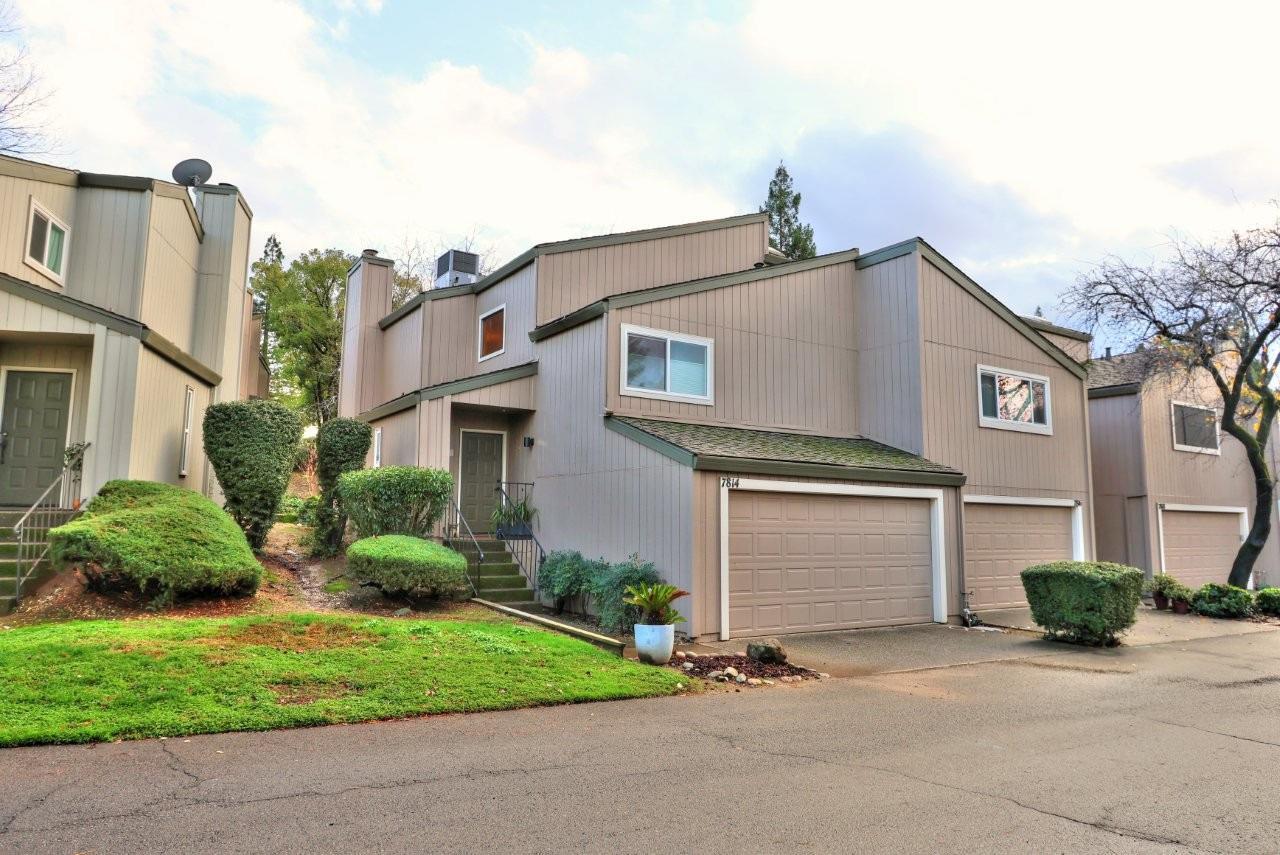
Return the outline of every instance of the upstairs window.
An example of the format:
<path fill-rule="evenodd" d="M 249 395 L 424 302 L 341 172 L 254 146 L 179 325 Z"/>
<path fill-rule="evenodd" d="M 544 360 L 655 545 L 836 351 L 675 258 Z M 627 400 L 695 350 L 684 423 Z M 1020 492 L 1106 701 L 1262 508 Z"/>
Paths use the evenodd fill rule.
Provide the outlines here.
<path fill-rule="evenodd" d="M 490 310 L 479 317 L 479 349 L 478 360 L 482 361 L 501 354 L 505 349 L 505 305 Z"/>
<path fill-rule="evenodd" d="M 1218 415 L 1215 409 L 1175 401 L 1171 403 L 1174 449 L 1196 453 L 1220 454 L 1218 423 Z"/>
<path fill-rule="evenodd" d="M 1050 380 L 1045 377 L 978 365 L 980 425 L 985 427 L 1044 434 L 1052 434 L 1050 391 Z"/>
<path fill-rule="evenodd" d="M 622 393 L 631 396 L 674 400 L 709 405 L 713 403 L 713 340 L 705 338 L 622 325 Z"/>
<path fill-rule="evenodd" d="M 56 282 L 62 284 L 68 242 L 69 228 L 60 220 L 42 206 L 32 197 L 30 201 L 29 221 L 26 262 Z"/>

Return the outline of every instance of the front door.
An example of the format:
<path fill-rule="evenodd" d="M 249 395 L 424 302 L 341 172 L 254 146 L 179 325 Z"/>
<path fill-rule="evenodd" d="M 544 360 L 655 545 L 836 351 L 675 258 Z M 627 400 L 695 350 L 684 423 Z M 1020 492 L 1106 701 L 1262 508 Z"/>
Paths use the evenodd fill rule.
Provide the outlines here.
<path fill-rule="evenodd" d="M 70 411 L 72 375 L 68 373 L 10 370 L 5 383 L 0 431 L 0 505 L 31 506 L 62 470 Z"/>
<path fill-rule="evenodd" d="M 498 499 L 497 488 L 503 477 L 503 450 L 504 442 L 502 434 L 463 430 L 461 438 L 459 506 L 463 517 L 474 533 L 489 532 L 491 528 L 490 518 Z"/>

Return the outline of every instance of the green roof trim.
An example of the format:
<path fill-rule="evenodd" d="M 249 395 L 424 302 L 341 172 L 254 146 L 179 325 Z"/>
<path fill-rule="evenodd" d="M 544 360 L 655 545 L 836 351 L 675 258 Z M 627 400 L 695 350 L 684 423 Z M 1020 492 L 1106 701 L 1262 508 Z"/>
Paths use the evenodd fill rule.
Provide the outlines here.
<path fill-rule="evenodd" d="M 859 251 L 855 248 L 805 259 L 763 266 L 756 268 L 628 292 L 610 296 L 535 328 L 528 334 L 532 341 L 540 341 L 599 317 L 612 308 L 629 307 L 792 274 L 826 266 L 856 261 Z"/>
<path fill-rule="evenodd" d="M 419 306 L 429 301 L 474 293 L 474 286 L 470 284 L 462 284 L 420 292 L 404 304 L 380 320 L 378 324 L 380 329 L 385 330 L 408 315 Z"/>
<path fill-rule="evenodd" d="M 372 422 L 413 407 L 423 401 L 433 400 L 450 395 L 462 393 L 536 375 L 538 371 L 538 363 L 534 361 L 486 373 L 444 382 L 409 392 L 360 414 L 355 418 L 367 422 Z"/>
<path fill-rule="evenodd" d="M 144 346 L 211 387 L 217 387 L 223 379 L 219 373 L 184 351 L 175 344 L 147 327 L 139 337 Z"/>
<path fill-rule="evenodd" d="M 1085 369 L 1068 355 L 1041 335 L 1024 319 L 1005 305 L 931 246 L 919 236 L 873 251 L 860 257 L 856 263 L 858 270 L 917 252 L 955 282 L 968 293 L 1016 329 L 1033 344 L 1071 373 L 1083 380 L 1086 375 Z"/>
<path fill-rule="evenodd" d="M 1117 397 L 1138 394 L 1141 390 L 1143 384 L 1137 382 L 1109 386 L 1092 388 L 1088 390 L 1087 395 L 1089 400 L 1104 398 Z"/>
<path fill-rule="evenodd" d="M 421 395 L 419 391 L 413 391 L 362 413 L 357 416 L 359 420 L 370 423 L 414 407 L 421 401 Z"/>
<path fill-rule="evenodd" d="M 960 486 L 966 480 L 962 472 L 877 441 L 861 437 L 832 437 L 744 428 L 607 415 L 605 426 L 683 465 L 702 470 L 875 481 L 880 482 Z"/>
<path fill-rule="evenodd" d="M 1034 329 L 1087 343 L 1092 341 L 1093 336 L 1088 333 L 1054 324 L 1044 319 L 1031 316 L 1022 316 L 1024 321 Z"/>

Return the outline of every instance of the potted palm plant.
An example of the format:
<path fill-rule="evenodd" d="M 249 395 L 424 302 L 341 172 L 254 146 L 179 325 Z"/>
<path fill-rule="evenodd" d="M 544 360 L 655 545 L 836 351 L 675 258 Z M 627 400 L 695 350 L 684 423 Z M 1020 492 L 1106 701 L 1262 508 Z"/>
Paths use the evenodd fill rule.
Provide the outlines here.
<path fill-rule="evenodd" d="M 495 536 L 503 540 L 526 539 L 532 537 L 532 525 L 537 512 L 527 499 L 521 499 L 517 501 L 510 501 L 500 498 L 491 514 L 491 525 Z"/>
<path fill-rule="evenodd" d="M 640 661 L 655 665 L 665 665 L 671 660 L 674 644 L 674 625 L 685 620 L 671 604 L 680 597 L 688 596 L 688 592 L 666 583 L 642 583 L 627 588 L 624 602 L 640 610 L 639 621 L 634 626 L 635 645 Z"/>

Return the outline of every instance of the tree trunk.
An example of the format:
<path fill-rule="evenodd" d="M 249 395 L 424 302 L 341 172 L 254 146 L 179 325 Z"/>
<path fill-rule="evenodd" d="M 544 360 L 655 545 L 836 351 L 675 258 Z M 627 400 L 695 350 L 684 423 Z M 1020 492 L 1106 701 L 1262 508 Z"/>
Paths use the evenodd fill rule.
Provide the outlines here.
<path fill-rule="evenodd" d="M 1249 460 L 1254 471 L 1256 498 L 1252 525 L 1234 560 L 1228 580 L 1229 584 L 1243 588 L 1247 586 L 1255 564 L 1268 539 L 1271 529 L 1271 515 L 1274 498 L 1274 483 L 1264 461 L 1260 460 L 1255 462 L 1251 453 Z"/>

